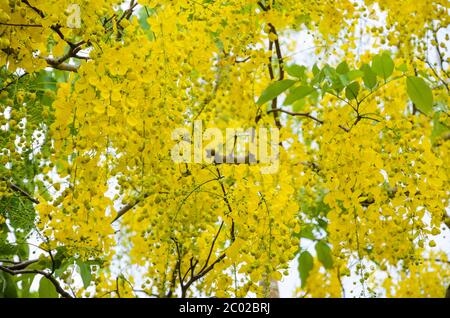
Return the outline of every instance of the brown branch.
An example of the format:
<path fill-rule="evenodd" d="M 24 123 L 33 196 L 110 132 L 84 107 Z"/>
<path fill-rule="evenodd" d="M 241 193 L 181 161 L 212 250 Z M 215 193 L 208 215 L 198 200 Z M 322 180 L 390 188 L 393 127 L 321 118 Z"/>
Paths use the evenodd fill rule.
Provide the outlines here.
<path fill-rule="evenodd" d="M 29 260 L 21 262 L 16 263 L 10 266 L 8 266 L 8 269 L 13 270 L 22 270 L 29 266 L 30 265 L 39 261 L 40 260 L 36 259 L 34 260 Z"/>
<path fill-rule="evenodd" d="M 292 116 L 297 116 L 309 118 L 323 125 L 324 121 L 313 116 L 308 112 L 300 113 L 302 112 L 294 112 L 278 108 L 275 109 L 271 109 L 267 111 L 268 115 L 270 113 L 280 112 L 285 113 Z M 359 121 L 364 118 L 369 119 L 376 121 L 380 121 L 378 120 L 364 116 L 358 116 L 359 119 L 355 120 L 355 122 L 353 126 L 359 122 Z M 338 125 L 338 127 L 346 132 L 350 132 L 350 128 L 348 128 L 342 125 Z"/>
<path fill-rule="evenodd" d="M 117 276 L 115 281 L 116 283 L 116 287 L 115 291 L 118 297 L 118 298 L 122 298 L 121 297 L 119 290 L 119 276 Z"/>
<path fill-rule="evenodd" d="M 32 6 L 29 2 L 28 0 L 21 0 L 21 2 L 25 4 L 35 12 L 42 18 L 46 17 L 45 16 L 44 12 L 36 7 Z"/>
<path fill-rule="evenodd" d="M 278 62 L 278 68 L 279 74 L 278 81 L 284 80 L 284 75 L 283 58 L 277 32 L 275 27 L 272 23 L 268 23 L 269 29 L 269 34 L 272 33 L 277 37 L 273 42 L 270 38 L 269 41 L 268 51 L 272 54 L 269 58 L 268 67 L 269 75 L 272 82 L 275 78 L 274 75 L 273 65 L 272 62 L 273 46 L 275 43 L 275 50 Z M 274 111 L 273 115 L 276 127 L 279 129 L 282 127 L 279 117 L 278 112 Z M 266 6 L 260 1 L 256 2 L 260 8 L 265 12 L 270 11 L 270 6 Z M 271 109 L 274 110 L 278 108 L 277 103 L 278 99 L 276 97 L 271 100 Z M 255 119 L 256 123 L 260 119 Z"/>
<path fill-rule="evenodd" d="M 117 21 L 117 26 L 124 18 L 129 19 L 132 14 L 134 9 L 138 4 L 139 3 L 135 3 L 135 0 L 131 0 L 130 4 L 128 9 L 124 11 L 120 18 Z"/>
<path fill-rule="evenodd" d="M 11 267 L 1 266 L 0 264 L 0 270 L 1 270 L 12 275 L 34 274 L 38 274 L 43 276 L 51 282 L 54 286 L 57 292 L 64 298 L 74 298 L 62 288 L 60 284 L 56 279 L 51 273 L 48 273 L 42 270 L 38 270 L 16 269 L 12 269 Z"/>
<path fill-rule="evenodd" d="M 424 261 L 436 262 L 438 263 L 449 264 L 450 266 L 450 262 L 449 260 L 439 259 L 440 258 L 434 259 L 424 258 Z"/>
<path fill-rule="evenodd" d="M 417 58 L 421 61 L 427 64 L 432 71 L 433 73 L 440 82 L 441 80 L 441 82 L 447 90 L 449 93 L 450 91 L 450 89 L 448 85 L 444 79 L 439 75 L 437 71 L 433 66 L 428 59 L 425 59 Z"/>
<path fill-rule="evenodd" d="M 123 208 L 119 210 L 116 216 L 111 222 L 111 224 L 113 223 L 130 210 L 137 205 L 140 201 L 136 201 L 135 203 L 131 204 L 126 204 Z"/>
<path fill-rule="evenodd" d="M 241 60 L 236 59 L 235 62 L 236 64 L 243 63 L 244 63 L 250 60 L 250 57 L 247 57 Z"/>
<path fill-rule="evenodd" d="M 180 283 L 180 286 L 182 290 L 182 297 L 185 297 L 185 293 L 186 291 L 184 288 L 184 283 L 183 278 L 181 272 L 181 266 L 182 258 L 178 242 L 175 238 L 171 238 L 174 243 L 175 243 L 178 260 L 176 266 L 177 272 L 178 270 L 178 275 Z"/>
<path fill-rule="evenodd" d="M 143 200 L 144 200 L 150 195 L 149 193 L 145 193 L 141 199 L 137 199 L 134 203 L 131 203 L 127 204 L 119 210 L 116 216 L 111 222 L 111 224 L 118 220 L 121 217 L 126 213 L 132 209 Z M 159 192 L 159 194 L 167 194 L 167 192 Z"/>
<path fill-rule="evenodd" d="M 166 296 L 167 298 L 171 298 L 173 293 L 173 291 L 175 287 L 177 275 L 177 270 L 179 265 L 178 264 L 179 260 L 177 260 L 177 264 L 176 262 L 175 267 L 172 273 L 172 277 L 170 282 L 169 291 Z"/>
<path fill-rule="evenodd" d="M 272 82 L 274 79 L 274 74 L 272 62 L 272 56 L 269 57 L 268 67 L 269 75 Z M 278 113 L 274 112 L 273 115 L 276 127 L 279 129 L 281 128 L 281 123 L 278 116 Z M 276 97 L 272 99 L 271 104 L 271 108 L 272 110 L 277 108 L 277 97 Z M 273 43 L 270 39 L 269 42 L 269 47 L 268 49 L 272 54 L 273 50 Z"/>
<path fill-rule="evenodd" d="M 17 83 L 20 79 L 29 74 L 29 73 L 26 72 L 21 75 L 17 77 L 17 78 L 10 82 L 0 89 L 0 93 L 1 92 L 5 90 L 10 86 L 15 83 Z"/>
<path fill-rule="evenodd" d="M 78 66 L 73 65 L 66 63 L 58 63 L 58 60 L 51 57 L 44 57 L 49 66 L 55 69 L 66 71 L 75 72 L 75 73 L 78 72 Z"/>
<path fill-rule="evenodd" d="M 436 48 L 439 58 L 439 64 L 442 71 L 448 76 L 447 72 L 445 71 L 443 66 L 444 58 L 444 57 L 440 48 L 440 44 L 438 40 L 437 34 L 438 30 L 435 30 L 437 31 L 433 32 L 434 39 L 436 43 Z"/>
<path fill-rule="evenodd" d="M 195 268 L 199 261 L 197 259 L 194 263 L 193 260 L 193 259 L 192 257 L 190 261 L 190 265 L 191 277 L 195 276 L 194 275 L 194 272 Z"/>
<path fill-rule="evenodd" d="M 279 80 L 283 80 L 284 78 L 284 69 L 283 58 L 277 32 L 275 26 L 270 23 L 269 22 L 270 32 L 274 34 L 275 34 L 276 38 L 274 42 L 275 46 L 275 49 L 278 61 L 279 73 Z"/>
<path fill-rule="evenodd" d="M 257 2 L 257 3 L 260 8 L 265 12 L 269 10 L 269 8 L 264 6 L 264 4 L 260 1 Z"/>
<path fill-rule="evenodd" d="M 267 113 L 278 112 L 285 113 L 292 116 L 297 116 L 306 117 L 311 119 L 321 124 L 325 123 L 321 120 L 313 116 L 308 112 L 300 113 L 302 112 L 293 112 L 286 110 L 278 108 L 275 109 L 272 109 L 267 111 Z"/>
<path fill-rule="evenodd" d="M 27 199 L 35 204 L 39 204 L 40 203 L 39 200 L 36 199 L 31 196 L 28 192 L 24 190 L 14 183 L 10 182 L 9 181 L 8 185 L 10 189 L 14 191 L 19 193 L 22 196 L 26 197 Z"/>
<path fill-rule="evenodd" d="M 224 224 L 224 221 L 222 221 L 218 230 L 218 231 L 213 240 L 210 248 L 209 253 L 206 260 L 204 266 L 200 269 L 200 273 L 201 272 L 207 268 L 208 264 L 214 248 L 216 241 L 219 236 Z"/>
<path fill-rule="evenodd" d="M 182 278 L 183 282 L 184 282 L 190 272 L 191 274 L 191 278 L 194 274 L 194 270 L 197 264 L 198 264 L 198 260 L 197 259 L 194 263 L 193 258 L 194 257 L 191 257 L 190 262 L 190 266 L 183 276 Z"/>
<path fill-rule="evenodd" d="M 66 63 L 62 62 L 66 60 L 71 57 L 81 58 L 75 54 L 76 53 L 71 53 L 71 55 L 69 56 L 65 55 L 59 58 L 47 57 L 43 57 L 43 59 L 47 62 L 48 66 L 53 68 L 56 69 L 67 71 L 76 72 L 78 71 L 78 66 L 73 65 Z M 17 54 L 17 52 L 11 48 L 4 48 L 0 50 L 4 52 L 8 55 L 13 55 Z M 10 83 L 0 90 L 1 91 L 5 89 L 10 85 L 13 83 Z M 83 59 L 87 59 L 89 58 L 83 57 L 82 56 Z M 24 75 L 27 74 L 26 72 Z"/>
<path fill-rule="evenodd" d="M 4 23 L 0 22 L 0 25 L 15 27 L 44 27 L 40 24 L 28 24 L 12 23 Z"/>
<path fill-rule="evenodd" d="M 66 39 L 64 35 L 61 31 L 62 26 L 60 24 L 56 24 L 49 27 L 64 41 L 72 48 L 76 47 L 78 45 Z M 35 12 L 42 18 L 44 19 L 45 17 L 45 13 L 40 9 L 30 4 L 28 0 L 21 0 L 21 2 L 28 6 L 30 8 Z"/>
<path fill-rule="evenodd" d="M 341 276 L 339 270 L 339 268 L 336 269 L 338 281 L 341 288 L 342 296 L 342 298 L 345 298 L 345 290 L 344 286 L 342 282 Z"/>
<path fill-rule="evenodd" d="M 214 266 L 226 257 L 226 255 L 227 254 L 223 253 L 209 266 L 202 271 L 200 272 L 196 275 L 192 277 L 191 278 L 182 288 L 182 297 L 184 298 L 186 297 L 186 293 L 190 286 L 196 281 L 202 278 L 203 277 L 214 268 Z"/>
<path fill-rule="evenodd" d="M 178 258 L 177 267 L 178 265 L 178 274 L 182 293 L 181 297 L 185 298 L 188 290 L 192 284 L 203 277 L 214 268 L 214 266 L 224 259 L 226 257 L 226 253 L 224 252 L 213 262 L 208 266 L 209 261 L 213 252 L 215 244 L 220 234 L 224 224 L 224 221 L 222 221 L 218 230 L 211 244 L 207 258 L 204 265 L 197 274 L 194 274 L 194 269 L 198 262 L 192 262 L 192 257 L 190 263 L 190 267 L 184 276 L 182 276 L 181 269 L 181 264 L 182 256 L 180 251 L 178 242 L 173 238 L 172 239 L 176 245 L 176 249 Z M 218 177 L 217 179 L 221 185 L 221 188 L 224 194 L 223 200 L 227 205 L 228 209 L 231 214 L 232 211 L 231 206 L 227 197 L 226 191 L 223 185 L 219 180 L 223 178 L 221 175 L 220 171 L 217 167 Z M 235 232 L 234 221 L 232 218 L 231 233 L 231 242 L 235 242 Z M 184 285 L 184 280 L 189 272 L 191 272 L 191 278 Z"/>
<path fill-rule="evenodd" d="M 78 43 L 74 44 L 70 42 L 66 41 L 69 44 L 70 48 L 68 52 L 60 57 L 56 58 L 50 57 L 44 57 L 44 58 L 48 64 L 52 67 L 56 69 L 68 71 L 77 72 L 78 70 L 78 66 L 75 66 L 64 62 L 70 58 L 89 59 L 89 57 L 82 57 L 77 55 L 77 54 L 81 49 L 83 44 L 85 44 L 85 41 L 81 41 Z"/>

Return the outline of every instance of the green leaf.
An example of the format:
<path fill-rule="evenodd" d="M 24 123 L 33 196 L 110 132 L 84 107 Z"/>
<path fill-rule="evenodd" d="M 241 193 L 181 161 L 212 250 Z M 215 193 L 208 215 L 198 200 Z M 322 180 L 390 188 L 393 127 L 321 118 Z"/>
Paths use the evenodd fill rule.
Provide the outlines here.
<path fill-rule="evenodd" d="M 305 74 L 306 68 L 305 66 L 301 66 L 296 64 L 294 64 L 287 67 L 286 66 L 286 71 L 290 76 L 295 77 L 300 79 L 304 78 Z"/>
<path fill-rule="evenodd" d="M 48 201 L 51 201 L 52 199 L 52 198 L 48 190 L 48 187 L 40 180 L 36 180 L 36 182 L 35 182 L 38 188 L 38 191 L 41 196 Z"/>
<path fill-rule="evenodd" d="M 280 80 L 282 81 L 278 81 L 274 82 L 267 87 L 263 92 L 256 103 L 258 104 L 256 105 L 261 105 L 267 102 L 272 100 L 282 93 L 294 84 L 297 81 L 291 80 Z"/>
<path fill-rule="evenodd" d="M 22 275 L 20 278 L 21 283 L 20 296 L 22 298 L 29 298 L 31 297 L 30 288 L 31 290 L 31 285 L 35 277 L 35 275 Z"/>
<path fill-rule="evenodd" d="M 376 74 L 373 71 L 371 67 L 367 64 L 363 64 L 361 68 L 361 72 L 362 70 L 364 74 L 363 77 L 364 84 L 367 88 L 371 90 L 376 86 L 377 82 Z"/>
<path fill-rule="evenodd" d="M 9 198 L 4 197 L 0 197 L 0 212 L 6 212 L 6 216 L 9 220 L 11 225 L 14 229 L 23 229 L 27 233 L 33 228 L 36 215 L 36 212 L 32 204 L 29 200 L 25 200 L 21 197 L 16 195 Z M 26 244 L 20 244 L 26 247 L 19 247 L 24 250 L 24 254 L 18 255 L 24 258 L 28 258 L 28 250 Z M 19 183 L 21 189 L 26 187 Z"/>
<path fill-rule="evenodd" d="M 305 106 L 306 104 L 305 99 L 301 99 L 296 101 L 292 104 L 292 109 L 294 112 L 298 112 L 302 110 Z"/>
<path fill-rule="evenodd" d="M 42 298 L 58 298 L 58 294 L 55 288 L 55 287 L 47 278 L 43 277 L 42 277 L 40 281 L 38 292 L 39 292 L 39 297 Z"/>
<path fill-rule="evenodd" d="M 319 84 L 325 79 L 325 75 L 323 70 L 319 69 L 317 65 L 315 63 L 312 69 L 312 71 L 314 76 L 312 80 L 311 81 L 311 85 Z"/>
<path fill-rule="evenodd" d="M 313 268 L 313 258 L 311 254 L 307 251 L 305 251 L 300 254 L 298 262 L 299 262 L 298 268 L 300 275 L 301 283 L 301 287 L 305 287 L 306 281 L 312 268 Z"/>
<path fill-rule="evenodd" d="M 327 270 L 333 266 L 333 262 L 330 248 L 325 242 L 321 241 L 320 241 L 316 243 L 315 248 L 317 255 L 317 257 L 319 260 L 324 266 Z"/>
<path fill-rule="evenodd" d="M 92 279 L 91 270 L 89 265 L 81 261 L 77 261 L 77 263 L 80 269 L 80 274 L 83 282 L 84 288 L 87 288 L 89 286 Z"/>
<path fill-rule="evenodd" d="M 307 224 L 303 226 L 302 227 L 299 234 L 300 237 L 312 240 L 315 240 L 315 237 L 313 232 L 314 228 L 314 225 L 310 224 Z"/>
<path fill-rule="evenodd" d="M 290 91 L 286 98 L 284 102 L 284 105 L 289 105 L 296 101 L 305 97 L 311 93 L 314 92 L 314 88 L 307 86 L 302 86 L 294 88 Z"/>
<path fill-rule="evenodd" d="M 332 87 L 338 95 L 340 91 L 344 88 L 344 84 L 341 78 L 343 76 L 340 74 L 338 74 L 336 70 L 328 65 L 326 65 L 323 69 L 323 71 L 327 78 L 331 81 Z"/>
<path fill-rule="evenodd" d="M 350 70 L 350 69 L 347 63 L 345 62 L 346 61 L 342 62 L 338 65 L 336 69 L 337 73 L 342 74 L 347 74 Z"/>
<path fill-rule="evenodd" d="M 352 70 L 347 73 L 347 78 L 348 76 L 349 81 L 354 81 L 356 79 L 364 76 L 364 72 L 360 70 Z"/>
<path fill-rule="evenodd" d="M 14 281 L 14 277 L 7 273 L 0 272 L 0 298 L 16 298 L 18 297 L 17 288 L 16 282 Z"/>
<path fill-rule="evenodd" d="M 318 64 L 314 64 L 312 68 L 313 75 L 315 76 L 319 74 L 320 72 L 320 70 L 318 66 L 316 65 Z"/>
<path fill-rule="evenodd" d="M 328 222 L 327 221 L 322 219 L 319 219 L 317 220 L 320 227 L 326 230 L 328 226 Z"/>
<path fill-rule="evenodd" d="M 404 73 L 406 73 L 408 70 L 407 65 L 404 63 L 396 67 L 396 69 Z"/>
<path fill-rule="evenodd" d="M 394 68 L 394 63 L 392 59 L 388 53 L 384 51 L 384 53 L 374 56 L 372 60 L 372 68 L 373 70 L 377 75 L 385 80 L 391 75 L 392 75 Z"/>
<path fill-rule="evenodd" d="M 338 78 L 338 74 L 336 70 L 327 64 L 327 65 L 324 66 L 323 71 L 326 76 L 331 80 Z"/>
<path fill-rule="evenodd" d="M 357 98 L 359 92 L 360 86 L 358 82 L 352 82 L 346 87 L 345 92 L 346 97 L 348 100 L 352 100 Z"/>
<path fill-rule="evenodd" d="M 442 123 L 441 123 L 439 119 L 440 118 L 440 114 L 441 113 L 437 112 L 433 115 L 433 127 L 431 136 L 431 140 L 434 141 L 436 138 L 449 131 L 449 128 Z"/>
<path fill-rule="evenodd" d="M 407 92 L 409 97 L 419 110 L 428 115 L 431 113 L 433 104 L 433 96 L 432 91 L 425 81 L 422 78 L 410 76 L 406 80 L 407 88 Z"/>
<path fill-rule="evenodd" d="M 64 258 L 60 263 L 59 261 L 60 265 L 55 271 L 55 275 L 59 277 L 62 276 L 69 266 L 73 264 L 73 258 L 71 257 L 69 258 Z"/>

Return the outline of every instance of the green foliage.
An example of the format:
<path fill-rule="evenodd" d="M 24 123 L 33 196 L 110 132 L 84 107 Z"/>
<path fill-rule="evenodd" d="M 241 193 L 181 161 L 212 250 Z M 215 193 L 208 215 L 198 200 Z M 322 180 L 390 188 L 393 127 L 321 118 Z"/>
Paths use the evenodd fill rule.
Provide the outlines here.
<path fill-rule="evenodd" d="M 36 297 L 39 295 L 35 292 L 31 292 L 30 289 L 33 281 L 36 276 L 37 275 L 32 275 L 28 274 L 26 275 L 16 276 L 16 283 L 19 287 L 18 283 L 20 282 L 20 286 L 17 290 L 20 295 L 19 297 L 24 298 L 29 298 Z"/>
<path fill-rule="evenodd" d="M 13 228 L 17 229 L 21 229 L 27 233 L 34 227 L 34 222 L 36 217 L 36 213 L 32 203 L 30 201 L 20 197 L 14 194 L 13 196 L 0 199 L 0 209 L 1 213 L 5 215 L 10 221 Z"/>
<path fill-rule="evenodd" d="M 43 277 L 40 280 L 38 292 L 39 292 L 39 297 L 42 298 L 58 298 L 58 294 L 55 288 L 55 287 L 47 278 Z"/>
<path fill-rule="evenodd" d="M 300 275 L 301 283 L 301 287 L 304 287 L 305 285 L 310 272 L 313 267 L 313 258 L 311 254 L 307 251 L 305 251 L 300 254 L 298 261 L 298 268 Z"/>
<path fill-rule="evenodd" d="M 285 91 L 290 87 L 295 84 L 296 81 L 292 80 L 280 80 L 282 81 L 277 81 L 270 84 L 263 92 L 259 98 L 257 102 L 257 105 L 261 105 L 267 102 L 272 100 Z"/>
<path fill-rule="evenodd" d="M 361 68 L 361 71 L 364 73 L 363 78 L 364 85 L 369 89 L 372 90 L 377 84 L 377 78 L 375 73 L 372 69 L 368 64 L 363 64 Z"/>
<path fill-rule="evenodd" d="M 0 298 L 16 298 L 18 297 L 17 288 L 16 284 L 14 280 L 14 277 L 9 274 L 5 272 L 0 272 Z"/>
<path fill-rule="evenodd" d="M 294 64 L 287 67 L 286 66 L 286 71 L 290 76 L 295 77 L 299 79 L 303 79 L 305 76 L 306 70 L 308 69 L 304 66 L 302 66 L 295 64 Z"/>
<path fill-rule="evenodd" d="M 433 117 L 433 122 L 432 139 L 433 141 L 438 137 L 444 134 L 445 133 L 449 132 L 450 128 L 442 122 L 440 120 L 440 112 L 436 112 Z"/>
<path fill-rule="evenodd" d="M 403 64 L 396 67 L 391 57 L 389 52 L 384 52 L 373 57 L 371 65 L 364 63 L 357 69 L 353 69 L 344 61 L 338 64 L 336 68 L 326 64 L 321 70 L 316 63 L 312 68 L 312 77 L 307 71 L 305 66 L 295 65 L 291 65 L 286 68 L 288 74 L 297 79 L 289 79 L 272 83 L 266 89 L 259 98 L 257 103 L 262 104 L 274 98 L 291 87 L 283 103 L 284 106 L 292 105 L 295 111 L 304 107 L 306 97 L 311 97 L 314 103 L 314 96 L 329 94 L 333 95 L 344 101 L 350 102 L 356 99 L 358 103 L 363 100 L 377 89 L 391 82 L 406 76 L 407 88 L 407 92 L 409 96 L 418 109 L 425 114 L 431 115 L 433 104 L 433 97 L 432 90 L 422 77 L 414 76 L 407 76 L 407 67 Z M 391 78 L 395 68 L 404 74 Z M 377 76 L 384 80 L 383 84 L 379 85 Z M 428 75 L 422 74 L 423 78 Z M 364 90 L 369 91 L 364 94 Z M 440 125 L 436 123 L 436 128 Z M 357 99 L 361 95 L 361 99 Z"/>
<path fill-rule="evenodd" d="M 384 53 L 374 56 L 372 60 L 372 68 L 375 73 L 386 81 L 392 74 L 394 69 L 394 63 L 392 59 L 389 54 L 390 53 L 385 52 Z"/>
<path fill-rule="evenodd" d="M 298 100 L 302 99 L 309 95 L 315 91 L 315 89 L 309 86 L 301 86 L 291 89 L 290 91 L 287 95 L 287 96 L 284 102 L 284 105 L 289 105 L 293 103 Z"/>
<path fill-rule="evenodd" d="M 406 80 L 407 88 L 407 92 L 410 98 L 419 110 L 428 115 L 431 113 L 433 105 L 433 95 L 431 89 L 423 79 L 418 77 L 409 76 Z"/>
<path fill-rule="evenodd" d="M 345 94 L 348 100 L 352 100 L 357 98 L 359 92 L 360 86 L 358 82 L 353 82 L 347 86 L 345 90 Z"/>
<path fill-rule="evenodd" d="M 317 255 L 318 260 L 322 263 L 325 268 L 328 269 L 332 267 L 333 266 L 333 262 L 331 252 L 331 250 L 327 243 L 323 242 L 324 241 L 320 241 L 316 243 L 315 248 Z"/>
<path fill-rule="evenodd" d="M 77 263 L 79 267 L 80 271 L 80 273 L 83 283 L 84 287 L 86 288 L 89 286 L 92 279 L 92 277 L 90 265 L 80 260 L 78 260 Z"/>
<path fill-rule="evenodd" d="M 342 62 L 338 65 L 336 69 L 337 73 L 344 75 L 348 73 L 350 70 L 349 66 L 348 65 L 344 60 L 343 62 Z"/>

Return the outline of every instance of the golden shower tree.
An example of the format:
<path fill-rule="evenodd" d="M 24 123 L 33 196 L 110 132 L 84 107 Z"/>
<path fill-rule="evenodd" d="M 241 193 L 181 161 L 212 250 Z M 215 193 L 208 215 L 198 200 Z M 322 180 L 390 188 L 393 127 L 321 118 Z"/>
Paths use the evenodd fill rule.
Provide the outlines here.
<path fill-rule="evenodd" d="M 382 296 L 397 297 L 443 297 L 450 280 L 448 245 L 440 244 L 448 231 L 449 148 L 449 4 L 447 0 L 358 0 L 188 0 L 162 1 L 0 0 L 0 163 L 0 297 L 184 297 L 211 296 L 224 297 L 269 296 L 276 281 L 282 280 L 296 259 L 301 283 L 294 295 L 301 297 Z M 195 161 L 173 162 L 174 130 L 181 127 L 192 133 L 197 122 L 205 132 L 208 128 L 263 129 L 279 132 L 277 170 L 263 172 L 261 161 L 219 162 L 204 147 Z M 236 132 L 229 141 L 235 156 L 256 156 L 238 145 Z"/>

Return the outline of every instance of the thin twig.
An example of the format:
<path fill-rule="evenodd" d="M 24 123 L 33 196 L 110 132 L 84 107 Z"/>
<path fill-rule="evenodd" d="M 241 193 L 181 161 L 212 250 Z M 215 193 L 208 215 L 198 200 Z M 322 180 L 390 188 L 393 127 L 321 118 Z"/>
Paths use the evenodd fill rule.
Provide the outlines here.
<path fill-rule="evenodd" d="M 40 203 L 39 200 L 36 199 L 31 196 L 28 192 L 24 190 L 14 183 L 10 182 L 9 181 L 8 187 L 9 185 L 9 188 L 16 192 L 17 192 L 21 195 L 25 197 L 30 201 L 35 204 L 39 204 Z"/>
<path fill-rule="evenodd" d="M 6 23 L 0 22 L 0 25 L 15 27 L 44 27 L 40 24 L 28 24 L 12 23 Z"/>
<path fill-rule="evenodd" d="M 17 78 L 10 82 L 0 89 L 0 93 L 1 92 L 5 90 L 10 86 L 16 83 L 25 76 L 29 74 L 29 73 L 26 72 L 21 75 L 17 77 Z"/>
<path fill-rule="evenodd" d="M 308 112 L 303 112 L 305 113 L 299 112 L 291 112 L 291 111 L 278 108 L 276 109 L 272 109 L 267 111 L 267 113 L 278 112 L 285 113 L 292 116 L 297 116 L 306 117 L 311 119 L 321 124 L 325 123 L 321 120 L 313 116 Z"/>

